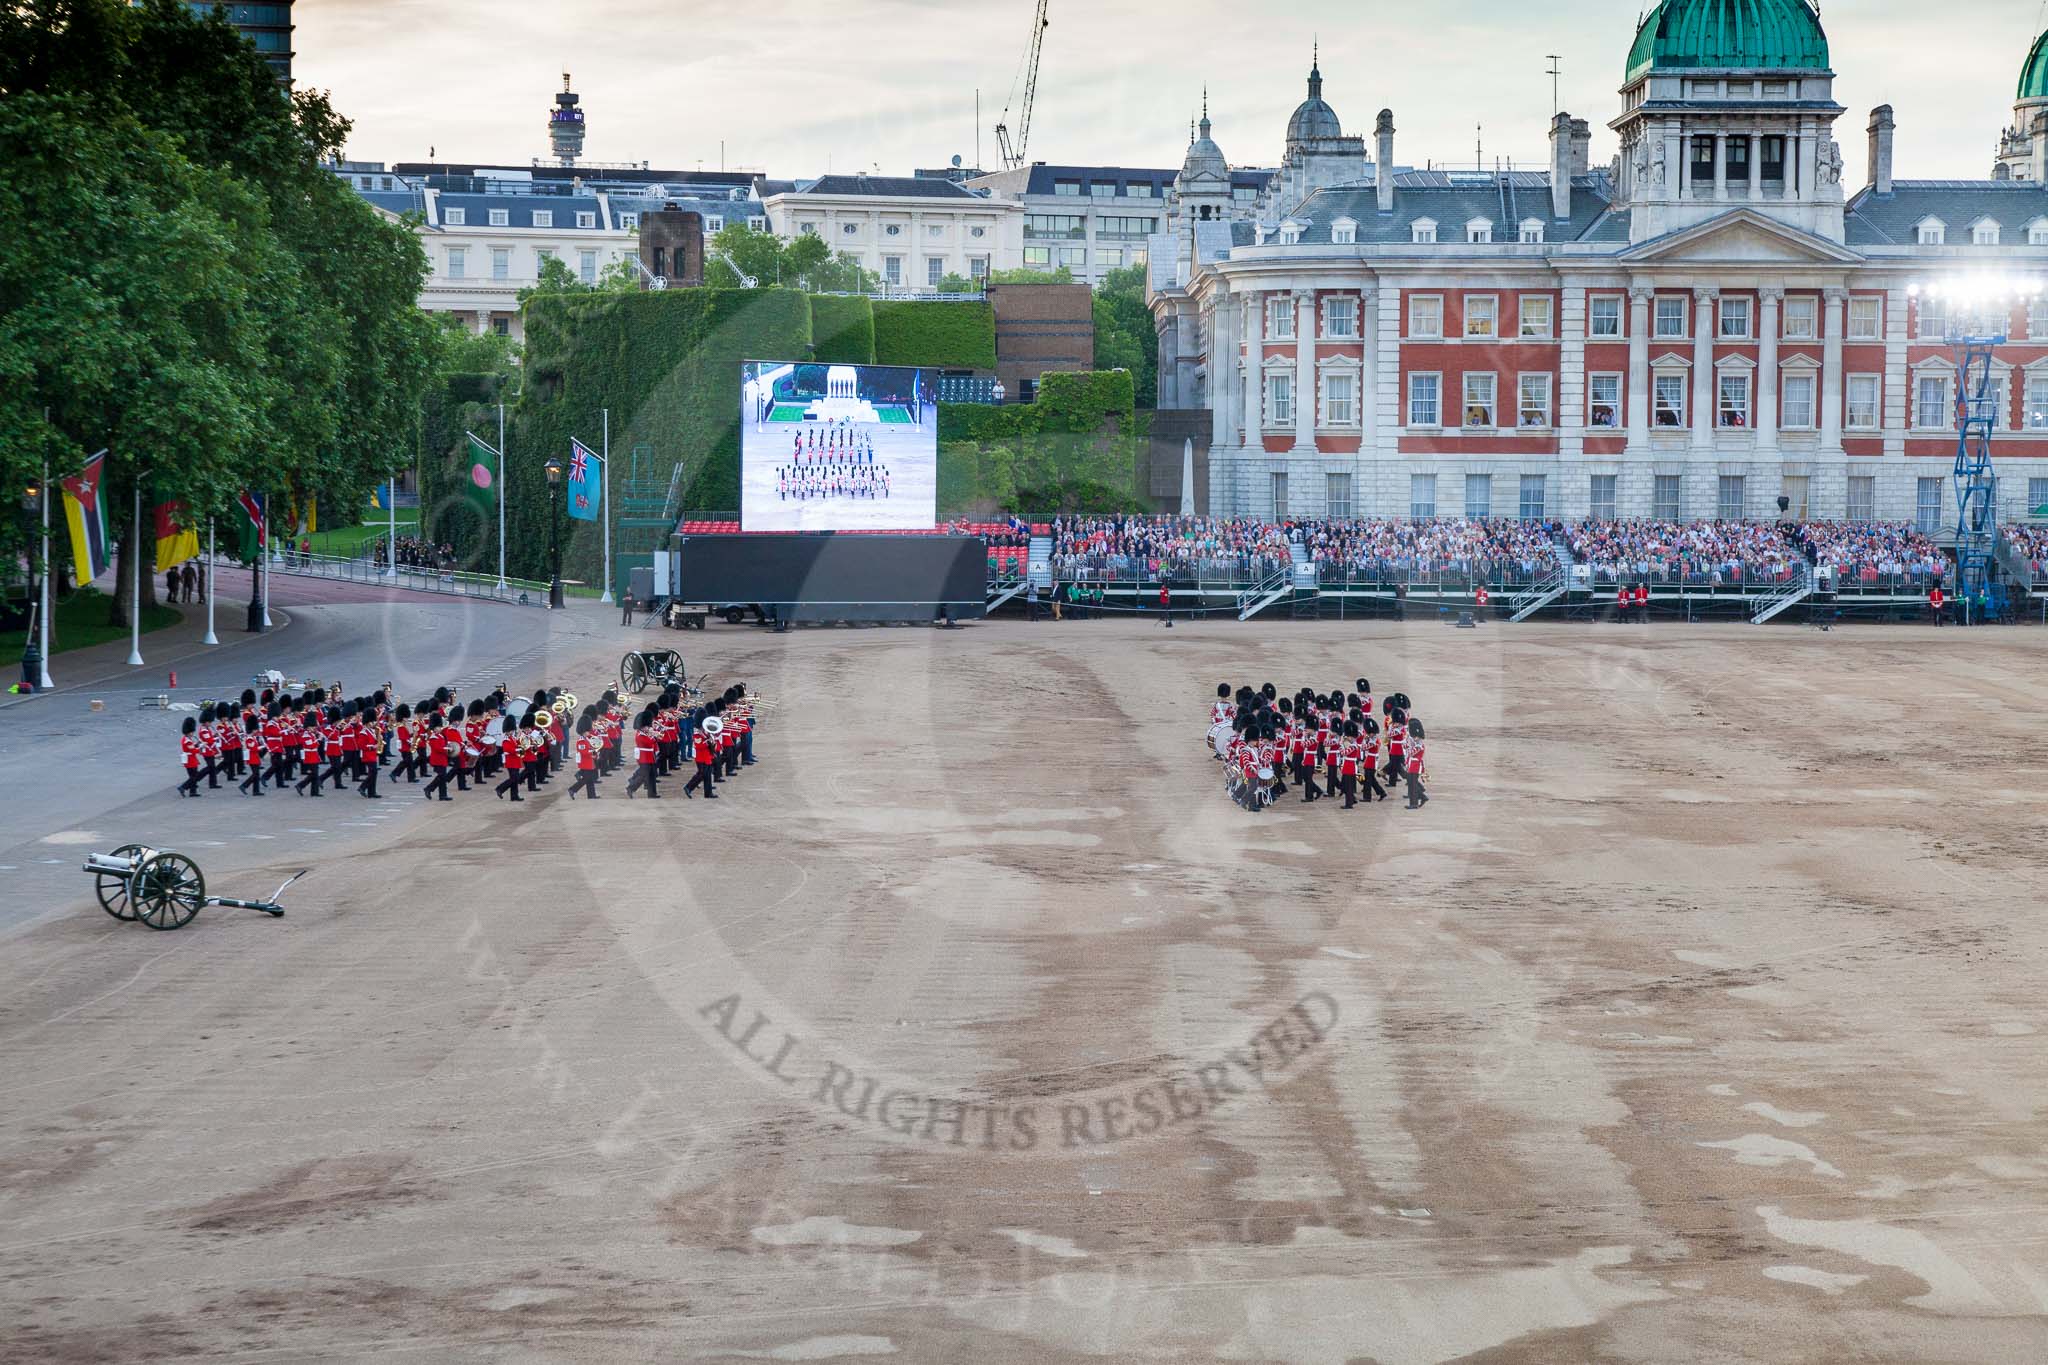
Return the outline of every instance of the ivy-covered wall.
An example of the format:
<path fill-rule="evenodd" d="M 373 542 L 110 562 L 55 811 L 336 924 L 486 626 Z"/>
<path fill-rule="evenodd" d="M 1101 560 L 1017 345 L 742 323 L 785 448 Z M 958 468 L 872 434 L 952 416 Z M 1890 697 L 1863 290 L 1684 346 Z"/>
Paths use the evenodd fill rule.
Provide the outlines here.
<path fill-rule="evenodd" d="M 873 301 L 875 364 L 994 370 L 996 362 L 994 314 L 988 303 L 897 301 Z"/>
<path fill-rule="evenodd" d="M 875 355 L 875 320 L 872 302 L 864 296 L 815 295 L 810 298 L 814 351 L 811 358 L 819 361 L 862 364 L 872 363 Z"/>
<path fill-rule="evenodd" d="M 940 412 L 939 514 L 944 518 L 1018 512 L 1142 510 L 1137 495 L 1137 474 L 1145 444 L 1145 420 L 1134 409 L 1132 378 L 1126 371 L 1044 374 L 1035 403 L 1000 406 L 943 405 Z"/>

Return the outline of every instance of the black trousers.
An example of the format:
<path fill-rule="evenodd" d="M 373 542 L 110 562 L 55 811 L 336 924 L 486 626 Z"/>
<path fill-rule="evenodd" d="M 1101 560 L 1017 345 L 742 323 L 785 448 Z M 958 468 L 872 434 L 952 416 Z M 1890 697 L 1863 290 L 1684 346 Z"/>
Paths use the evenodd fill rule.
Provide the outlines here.
<path fill-rule="evenodd" d="M 1365 799 L 1369 802 L 1376 796 L 1383 801 L 1387 799 L 1387 793 L 1381 786 L 1375 771 L 1367 767 L 1362 774 Z"/>
<path fill-rule="evenodd" d="M 517 802 L 524 800 L 519 790 L 525 779 L 524 771 L 517 769 L 508 770 L 507 776 L 494 789 L 496 794 L 501 798 L 509 791 L 512 801 Z"/>
<path fill-rule="evenodd" d="M 281 786 L 288 780 L 290 759 L 288 754 L 281 752 L 271 754 L 271 769 L 268 777 L 273 786 Z"/>
<path fill-rule="evenodd" d="M 321 797 L 321 787 L 323 780 L 323 767 L 317 762 L 304 764 L 305 770 L 295 786 L 295 790 L 306 793 L 309 783 L 311 788 L 308 794 L 314 797 Z"/>
<path fill-rule="evenodd" d="M 716 763 L 698 763 L 694 774 L 685 787 L 685 795 L 691 794 L 701 783 L 707 798 L 716 798 L 714 775 Z"/>
<path fill-rule="evenodd" d="M 447 790 L 453 770 L 447 766 L 434 770 L 434 775 L 422 792 L 425 799 L 432 799 L 438 791 L 442 800 L 450 800 Z"/>
<path fill-rule="evenodd" d="M 186 774 L 185 780 L 178 788 L 180 795 L 198 796 L 198 783 L 202 774 L 202 769 L 194 767 L 185 770 Z"/>
<path fill-rule="evenodd" d="M 596 786 L 598 773 L 593 769 L 580 769 L 567 794 L 573 800 L 579 790 L 586 791 L 592 799 L 599 799 Z"/>
<path fill-rule="evenodd" d="M 377 790 L 380 768 L 373 754 L 370 761 L 364 765 L 360 788 L 360 795 L 369 799 L 379 799 L 379 794 Z"/>
<path fill-rule="evenodd" d="M 1424 790 L 1420 774 L 1410 771 L 1405 774 L 1407 789 L 1408 804 L 1410 808 L 1415 808 L 1428 799 Z"/>
<path fill-rule="evenodd" d="M 205 765 L 201 775 L 206 779 L 209 789 L 219 789 L 220 766 L 217 758 L 210 757 L 205 759 Z"/>
<path fill-rule="evenodd" d="M 1344 798 L 1343 809 L 1352 809 L 1356 803 L 1357 780 L 1355 774 L 1338 774 L 1334 783 L 1336 790 L 1340 791 Z"/>
<path fill-rule="evenodd" d="M 259 796 L 263 794 L 264 776 L 261 761 L 247 765 L 247 773 L 238 785 L 240 790 Z"/>
<path fill-rule="evenodd" d="M 629 799 L 638 790 L 644 788 L 651 799 L 659 799 L 657 782 L 659 774 L 655 763 L 638 763 L 625 791 Z"/>

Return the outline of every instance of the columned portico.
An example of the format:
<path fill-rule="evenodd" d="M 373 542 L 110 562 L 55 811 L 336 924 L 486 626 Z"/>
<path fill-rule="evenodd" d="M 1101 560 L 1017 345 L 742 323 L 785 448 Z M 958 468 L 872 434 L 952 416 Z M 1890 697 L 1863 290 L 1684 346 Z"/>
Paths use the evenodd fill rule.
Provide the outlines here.
<path fill-rule="evenodd" d="M 1848 290 L 1833 286 L 1824 292 L 1823 362 L 1821 403 L 1821 447 L 1823 455 L 1839 456 L 1843 454 L 1842 438 L 1843 416 L 1843 322 Z"/>
<path fill-rule="evenodd" d="M 1290 454 L 1297 456 L 1312 456 L 1316 454 L 1315 432 L 1318 406 L 1315 360 L 1317 328 L 1316 292 L 1312 289 L 1296 289 L 1290 295 L 1295 312 L 1294 442 Z"/>
<path fill-rule="evenodd" d="M 1653 291 L 1647 284 L 1634 284 L 1629 289 L 1628 349 L 1629 363 L 1626 414 L 1627 449 L 1632 454 L 1646 453 L 1649 446 L 1651 424 L 1649 347 Z"/>
<path fill-rule="evenodd" d="M 1757 457 L 1769 458 L 1776 454 L 1778 419 L 1778 348 L 1781 304 L 1784 296 L 1782 287 L 1771 285 L 1759 290 L 1758 355 L 1756 390 L 1752 397 Z"/>
<path fill-rule="evenodd" d="M 1692 363 L 1692 448 L 1699 453 L 1709 452 L 1713 446 L 1714 396 L 1713 336 L 1719 289 L 1708 287 L 1693 290 L 1694 340 Z"/>

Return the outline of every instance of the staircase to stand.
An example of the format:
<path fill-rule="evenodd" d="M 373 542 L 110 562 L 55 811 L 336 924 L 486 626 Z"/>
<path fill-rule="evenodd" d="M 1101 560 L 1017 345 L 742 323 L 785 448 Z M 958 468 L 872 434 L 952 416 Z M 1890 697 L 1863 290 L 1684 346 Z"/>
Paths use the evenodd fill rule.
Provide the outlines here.
<path fill-rule="evenodd" d="M 1814 589 L 1814 577 L 1809 567 L 1799 564 L 1797 577 L 1756 600 L 1757 609 L 1751 618 L 1752 625 L 1766 623 L 1788 608 L 1810 596 Z"/>
<path fill-rule="evenodd" d="M 1013 582 L 993 585 L 985 605 L 985 611 L 992 612 L 1009 601 L 1016 598 L 1031 586 L 1037 586 L 1042 597 L 1047 597 L 1055 590 L 1050 564 L 1051 537 L 1034 535 L 1029 540 L 1026 572 Z"/>
<path fill-rule="evenodd" d="M 1565 592 L 1569 581 L 1564 565 L 1554 565 L 1550 570 L 1528 587 L 1510 596 L 1507 603 L 1510 623 L 1519 623 L 1553 602 Z"/>

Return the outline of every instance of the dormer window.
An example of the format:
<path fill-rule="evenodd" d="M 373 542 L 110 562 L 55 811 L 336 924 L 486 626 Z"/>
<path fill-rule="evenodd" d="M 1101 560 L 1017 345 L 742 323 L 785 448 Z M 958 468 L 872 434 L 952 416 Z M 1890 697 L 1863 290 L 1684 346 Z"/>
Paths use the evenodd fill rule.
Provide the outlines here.
<path fill-rule="evenodd" d="M 2048 218 L 2038 218 L 2030 222 L 2027 228 L 2027 240 L 2030 245 L 2048 245 Z"/>
<path fill-rule="evenodd" d="M 1938 218 L 1929 217 L 1922 220 L 1916 225 L 1916 243 L 1922 245 L 1945 245 L 1945 224 Z"/>
<path fill-rule="evenodd" d="M 489 226 L 502 227 L 509 225 L 509 211 L 504 209 L 489 209 L 488 214 Z"/>
<path fill-rule="evenodd" d="M 1430 219 L 1419 219 L 1414 221 L 1411 227 L 1412 241 L 1417 244 L 1428 244 L 1437 242 L 1437 223 Z"/>
<path fill-rule="evenodd" d="M 1973 245 L 1994 246 L 2000 244 L 2000 225 L 1997 221 L 1987 218 L 1981 218 L 1972 225 L 1971 238 Z"/>
<path fill-rule="evenodd" d="M 465 208 L 452 207 L 444 210 L 443 221 L 446 226 L 466 226 L 466 212 Z"/>
<path fill-rule="evenodd" d="M 1492 221 L 1479 218 L 1468 221 L 1466 225 L 1466 240 L 1468 244 L 1477 244 L 1490 243 L 1492 239 Z"/>
<path fill-rule="evenodd" d="M 1524 244 L 1542 244 L 1545 239 L 1543 222 L 1539 219 L 1524 219 L 1519 226 L 1518 240 Z"/>
<path fill-rule="evenodd" d="M 1331 229 L 1331 239 L 1334 244 L 1356 244 L 1356 221 L 1346 218 L 1333 221 Z"/>
<path fill-rule="evenodd" d="M 1299 243 L 1303 227 L 1301 223 L 1290 220 L 1282 223 L 1279 229 L 1280 242 L 1284 245 L 1293 245 Z"/>

